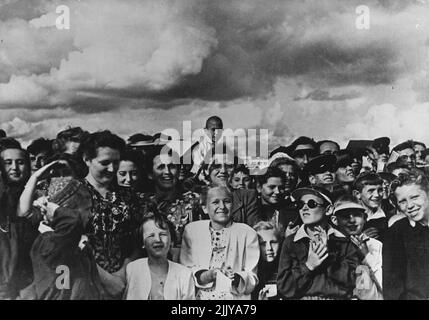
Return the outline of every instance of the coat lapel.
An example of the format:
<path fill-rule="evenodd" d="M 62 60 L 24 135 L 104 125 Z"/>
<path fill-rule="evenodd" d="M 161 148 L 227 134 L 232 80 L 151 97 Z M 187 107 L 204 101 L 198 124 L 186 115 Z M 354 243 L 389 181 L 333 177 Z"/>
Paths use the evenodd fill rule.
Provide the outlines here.
<path fill-rule="evenodd" d="M 146 297 L 146 300 L 148 300 L 151 288 L 151 281 L 150 270 L 148 264 L 148 260 L 149 259 L 145 258 L 142 264 L 141 277 L 142 275 L 143 284 L 141 288 L 142 292 L 142 296 Z"/>

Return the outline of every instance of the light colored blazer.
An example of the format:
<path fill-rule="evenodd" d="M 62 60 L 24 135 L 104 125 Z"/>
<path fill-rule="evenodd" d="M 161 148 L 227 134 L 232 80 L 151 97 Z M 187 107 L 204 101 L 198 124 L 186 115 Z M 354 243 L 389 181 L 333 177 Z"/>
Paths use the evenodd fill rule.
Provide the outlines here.
<path fill-rule="evenodd" d="M 164 288 L 164 300 L 195 300 L 195 287 L 191 271 L 187 268 L 181 265 L 171 261 L 168 261 L 169 268 Z M 148 262 L 148 258 L 142 258 L 132 262 L 127 265 L 126 270 L 127 287 L 125 293 L 125 300 L 148 300 L 151 288 L 151 277 Z"/>
<path fill-rule="evenodd" d="M 227 250 L 225 267 L 232 267 L 233 272 L 239 274 L 241 278 L 240 283 L 237 290 L 231 288 L 231 292 L 236 300 L 250 300 L 250 295 L 255 288 L 258 282 L 257 273 L 257 268 L 260 252 L 257 234 L 252 228 L 245 224 L 241 223 L 232 223 L 230 227 L 230 237 Z M 209 269 L 212 253 L 211 236 L 209 228 L 210 220 L 202 220 L 190 223 L 186 225 L 183 236 L 180 257 L 180 263 L 191 268 L 195 283 L 197 288 L 208 288 L 212 287 L 214 283 L 210 283 L 206 285 L 200 285 L 194 275 L 199 271 Z"/>

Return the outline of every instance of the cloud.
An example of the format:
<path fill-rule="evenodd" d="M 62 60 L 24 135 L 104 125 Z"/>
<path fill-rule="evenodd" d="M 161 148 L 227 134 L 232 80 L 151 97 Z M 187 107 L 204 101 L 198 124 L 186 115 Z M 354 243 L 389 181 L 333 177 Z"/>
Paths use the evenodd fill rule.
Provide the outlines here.
<path fill-rule="evenodd" d="M 333 101 L 342 100 L 354 99 L 360 97 L 360 94 L 357 92 L 350 92 L 342 94 L 336 95 L 331 95 L 328 90 L 317 89 L 308 93 L 305 93 L 305 95 L 298 96 L 294 99 L 297 100 L 309 99 L 319 101 L 324 101 L 329 100 Z"/>
<path fill-rule="evenodd" d="M 45 104 L 49 106 L 85 104 L 85 98 L 79 92 L 92 92 L 96 98 L 115 97 L 166 101 L 197 98 L 214 101 L 226 101 L 244 97 L 260 97 L 270 94 L 279 78 L 305 76 L 312 81 L 319 80 L 328 85 L 391 83 L 408 70 L 416 68 L 417 58 L 404 52 L 406 45 L 419 45 L 426 40 L 422 36 L 429 28 L 426 24 L 429 11 L 425 5 L 408 3 L 400 6 L 387 6 L 384 2 L 370 1 L 372 30 L 362 31 L 355 28 L 357 1 L 321 1 L 316 4 L 307 2 L 271 0 L 263 2 L 257 0 L 220 2 L 191 0 L 186 2 L 176 0 L 150 1 L 89 0 L 83 1 L 35 1 L 30 9 L 23 10 L 22 1 L 8 1 L 4 6 L 10 14 L 1 20 L 0 31 L 4 44 L 0 53 L 1 73 L 0 106 L 27 106 Z M 71 30 L 55 29 L 56 5 L 69 5 L 71 12 Z M 420 30 L 415 31 L 415 21 L 420 21 Z M 31 92 L 29 98 L 24 97 L 27 90 Z"/>

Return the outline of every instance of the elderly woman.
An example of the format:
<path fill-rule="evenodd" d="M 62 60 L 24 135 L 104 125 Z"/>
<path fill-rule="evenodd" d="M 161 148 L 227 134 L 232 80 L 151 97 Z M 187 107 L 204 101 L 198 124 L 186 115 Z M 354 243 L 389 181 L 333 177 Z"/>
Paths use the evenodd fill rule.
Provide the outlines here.
<path fill-rule="evenodd" d="M 198 291 L 195 297 L 200 300 L 228 300 L 250 299 L 250 295 L 258 283 L 257 272 L 257 266 L 259 258 L 259 247 L 257 234 L 253 229 L 242 223 L 232 222 L 232 205 L 233 197 L 230 190 L 225 187 L 212 187 L 207 190 L 203 208 L 211 219 L 192 222 L 186 226 L 183 236 L 180 257 L 180 262 L 184 265 L 191 268 Z"/>
<path fill-rule="evenodd" d="M 172 242 L 172 237 L 174 237 L 174 227 L 168 219 L 159 213 L 155 212 L 145 216 L 139 231 L 143 244 L 143 248 L 146 250 L 148 257 L 136 260 L 128 264 L 126 269 L 127 287 L 125 297 L 128 300 L 191 300 L 195 299 L 195 287 L 191 271 L 187 267 L 171 261 L 167 259 Z"/>
<path fill-rule="evenodd" d="M 329 192 L 324 189 L 315 187 L 311 188 L 298 188 L 291 194 L 298 202 L 299 213 L 303 223 L 296 233 L 289 236 L 284 241 L 280 257 L 277 285 L 279 293 L 286 299 L 351 299 L 355 285 L 355 271 L 359 261 L 357 250 L 350 241 L 342 233 L 331 227 L 326 216 L 327 207 L 332 204 Z"/>

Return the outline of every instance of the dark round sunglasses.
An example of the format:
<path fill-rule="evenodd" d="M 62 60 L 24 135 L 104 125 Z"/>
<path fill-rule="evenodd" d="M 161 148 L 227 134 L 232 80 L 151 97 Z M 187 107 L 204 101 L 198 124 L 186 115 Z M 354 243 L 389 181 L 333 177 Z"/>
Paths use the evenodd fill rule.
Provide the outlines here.
<path fill-rule="evenodd" d="M 313 209 L 319 206 L 322 207 L 325 205 L 319 203 L 316 201 L 312 199 L 311 198 L 308 202 L 298 201 L 297 204 L 297 208 L 300 209 L 301 209 L 306 205 L 309 207 L 307 208 Z"/>

